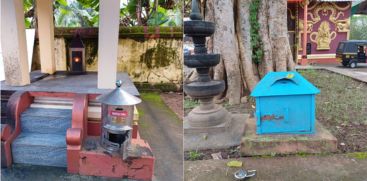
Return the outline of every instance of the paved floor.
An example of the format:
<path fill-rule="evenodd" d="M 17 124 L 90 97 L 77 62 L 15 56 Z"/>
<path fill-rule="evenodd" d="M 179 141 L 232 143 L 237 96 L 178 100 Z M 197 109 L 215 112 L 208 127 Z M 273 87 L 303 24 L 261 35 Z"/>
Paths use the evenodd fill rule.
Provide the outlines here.
<path fill-rule="evenodd" d="M 140 113 L 141 117 L 140 116 L 139 126 L 141 137 L 147 141 L 150 145 L 156 158 L 155 167 L 155 179 L 159 181 L 179 181 L 183 179 L 183 172 L 182 174 L 183 166 L 183 139 L 182 122 L 162 101 L 146 100 L 142 95 L 143 102 L 137 106 Z"/>
<path fill-rule="evenodd" d="M 323 65 L 305 66 L 297 66 L 296 69 L 307 69 L 311 68 L 316 69 L 324 69 L 337 73 L 354 78 L 355 79 L 367 83 L 367 63 L 359 63 L 357 67 L 352 69 L 353 68 L 344 67 L 341 65 L 333 65 L 335 64 L 327 65 L 328 64 Z"/>
<path fill-rule="evenodd" d="M 243 163 L 243 167 L 246 169 L 253 169 L 257 170 L 257 176 L 247 180 L 252 181 L 306 181 L 304 180 L 313 181 L 367 181 L 367 159 L 361 160 L 350 158 L 344 155 L 329 155 L 327 156 L 298 156 L 276 157 L 263 158 L 259 157 L 249 157 L 240 159 Z M 206 160 L 202 161 L 185 161 L 185 181 L 210 181 L 214 180 L 223 181 L 229 181 L 236 180 L 233 178 L 233 174 L 237 169 L 229 168 L 225 165 L 229 160 Z"/>

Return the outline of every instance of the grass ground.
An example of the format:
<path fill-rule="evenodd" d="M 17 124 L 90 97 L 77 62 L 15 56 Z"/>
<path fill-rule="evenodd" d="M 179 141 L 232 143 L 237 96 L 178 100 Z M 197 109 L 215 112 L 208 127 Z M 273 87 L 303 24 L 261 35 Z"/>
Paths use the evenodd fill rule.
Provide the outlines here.
<path fill-rule="evenodd" d="M 300 73 L 313 84 L 320 89 L 321 93 L 316 96 L 316 114 L 317 120 L 323 124 L 338 140 L 338 150 L 342 153 L 356 154 L 355 156 L 365 157 L 367 150 L 367 84 L 342 75 L 323 70 L 301 70 Z M 252 98 L 248 98 L 248 102 L 238 105 L 233 106 L 226 103 L 221 104 L 231 112 L 236 113 L 248 113 L 252 115 L 254 109 L 251 107 L 255 104 Z M 231 154 L 231 152 L 234 148 L 226 150 L 220 150 L 202 151 L 201 153 L 200 159 L 211 159 L 211 153 L 222 152 L 226 155 L 237 157 L 239 155 L 235 152 Z M 191 99 L 185 98 L 184 108 L 186 114 L 199 103 Z M 188 160 L 192 159 L 190 156 L 191 152 L 185 152 L 185 159 Z"/>
<path fill-rule="evenodd" d="M 316 115 L 317 119 L 329 130 L 337 137 L 339 143 L 337 148 L 342 152 L 352 152 L 367 151 L 367 84 L 342 75 L 322 70 L 304 70 L 299 72 L 313 84 L 321 90 L 320 94 L 316 96 L 316 102 L 317 106 Z"/>

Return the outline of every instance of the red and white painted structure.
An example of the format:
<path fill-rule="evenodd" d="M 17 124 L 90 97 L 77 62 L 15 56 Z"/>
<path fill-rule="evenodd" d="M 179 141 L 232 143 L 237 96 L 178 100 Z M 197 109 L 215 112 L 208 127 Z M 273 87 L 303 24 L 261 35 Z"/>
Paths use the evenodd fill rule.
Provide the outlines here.
<path fill-rule="evenodd" d="M 153 155 L 141 156 L 125 161 L 118 157 L 114 157 L 107 154 L 100 150 L 89 151 L 83 148 L 83 144 L 88 137 L 100 136 L 101 132 L 101 120 L 89 120 L 88 112 L 90 101 L 94 101 L 99 94 L 77 93 L 73 92 L 31 91 L 18 91 L 12 94 L 8 102 L 8 116 L 15 125 L 2 125 L 1 131 L 2 161 L 7 167 L 11 166 L 13 161 L 12 157 L 11 144 L 22 133 L 21 124 L 21 116 L 24 111 L 28 109 L 37 97 L 69 98 L 73 100 L 72 105 L 72 114 L 71 127 L 67 129 L 65 138 L 67 146 L 67 170 L 69 173 L 120 178 L 127 178 L 139 180 L 152 180 L 154 171 L 154 159 Z M 7 0 L 1 2 L 1 44 L 4 64 L 6 84 L 10 86 L 24 86 L 30 84 L 29 65 L 27 61 L 27 53 L 24 21 L 23 0 Z M 97 89 L 111 89 L 115 87 L 117 72 L 117 59 L 119 26 L 120 4 L 120 0 L 101 0 L 100 5 L 98 53 L 98 68 Z M 53 13 L 53 0 L 36 0 L 37 5 L 36 9 L 38 17 L 38 34 L 40 46 L 40 53 L 41 73 L 55 74 L 54 32 Z M 149 144 L 139 137 L 138 124 L 134 124 L 133 126 L 131 143 L 151 151 Z"/>
<path fill-rule="evenodd" d="M 335 55 L 339 41 L 349 40 L 350 18 L 352 1 L 361 1 L 359 0 L 313 0 L 315 1 L 307 0 L 288 0 L 288 26 L 290 43 L 293 45 L 292 51 L 294 56 L 299 64 L 304 65 L 310 63 L 319 63 L 323 64 L 332 63 L 337 63 Z M 321 37 L 326 36 L 326 39 Z"/>

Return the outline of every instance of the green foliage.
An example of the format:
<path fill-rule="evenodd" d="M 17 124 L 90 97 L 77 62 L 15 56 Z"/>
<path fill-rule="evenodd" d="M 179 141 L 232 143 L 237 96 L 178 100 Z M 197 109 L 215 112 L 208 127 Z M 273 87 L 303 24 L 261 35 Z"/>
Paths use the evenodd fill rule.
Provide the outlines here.
<path fill-rule="evenodd" d="M 32 9 L 33 7 L 33 5 L 34 1 L 32 0 L 23 0 L 24 13 L 26 13 Z M 32 26 L 32 22 L 33 18 L 27 17 L 25 19 L 25 28 L 31 28 Z"/>
<path fill-rule="evenodd" d="M 349 153 L 348 156 L 353 158 L 361 160 L 366 159 L 367 159 L 367 152 L 356 152 L 352 153 Z"/>
<path fill-rule="evenodd" d="M 249 10 L 250 8 L 250 18 L 249 16 L 250 22 L 250 26 L 251 24 L 250 31 L 251 40 L 252 54 L 253 52 L 252 58 L 253 62 L 257 64 L 260 63 L 263 57 L 264 53 L 262 47 L 261 37 L 260 37 L 259 33 L 260 25 L 258 21 L 258 11 L 260 4 L 260 0 L 253 0 L 250 5 Z"/>
<path fill-rule="evenodd" d="M 195 151 L 190 151 L 188 155 L 189 159 L 189 160 L 193 161 L 201 159 L 203 156 L 203 154 L 199 152 L 197 150 Z"/>
<path fill-rule="evenodd" d="M 367 30 L 366 32 L 367 26 L 367 15 L 355 15 L 350 18 L 351 22 L 350 27 L 350 39 L 355 40 L 367 40 Z"/>
<path fill-rule="evenodd" d="M 192 109 L 199 105 L 199 102 L 197 100 L 193 99 L 191 99 L 185 98 L 184 101 L 184 109 Z"/>
<path fill-rule="evenodd" d="M 55 26 L 60 27 L 93 27 L 98 26 L 99 16 L 99 0 L 83 0 L 73 1 L 61 0 L 57 0 L 54 2 L 54 6 Z"/>
<path fill-rule="evenodd" d="M 154 6 L 156 0 L 141 0 L 141 6 L 138 5 L 139 0 L 128 0 L 126 3 L 121 4 L 120 11 L 120 24 L 124 26 L 133 26 L 137 25 L 150 26 L 180 26 L 182 23 L 181 3 L 173 0 L 158 0 L 158 7 Z M 99 0 L 54 0 L 54 11 L 55 27 L 97 27 L 99 22 Z M 33 8 L 33 0 L 24 0 L 24 5 L 25 13 Z M 25 24 L 28 29 L 32 25 L 33 17 L 31 18 L 25 18 Z M 137 15 L 139 15 L 141 21 L 138 25 L 138 19 Z M 138 8 L 142 11 L 137 12 Z"/>
<path fill-rule="evenodd" d="M 164 8 L 159 7 L 158 6 L 157 11 L 152 12 L 150 17 L 147 22 L 148 25 L 151 26 L 158 26 L 162 24 L 163 24 L 168 21 L 167 12 Z"/>

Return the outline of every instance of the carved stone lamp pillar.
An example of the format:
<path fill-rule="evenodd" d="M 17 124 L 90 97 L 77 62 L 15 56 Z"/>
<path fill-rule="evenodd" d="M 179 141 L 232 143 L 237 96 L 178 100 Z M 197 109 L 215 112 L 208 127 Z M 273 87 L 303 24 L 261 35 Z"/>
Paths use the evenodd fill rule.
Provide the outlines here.
<path fill-rule="evenodd" d="M 192 0 L 192 11 L 190 15 L 190 21 L 184 22 L 184 34 L 191 37 L 195 46 L 193 55 L 184 55 L 184 64 L 188 67 L 195 68 L 198 74 L 198 78 L 192 82 L 184 84 L 184 92 L 193 98 L 199 99 L 200 105 L 192 110 L 184 119 L 184 150 L 190 150 L 224 148 L 241 144 L 240 143 L 240 139 L 244 130 L 244 121 L 247 117 L 243 115 L 238 120 L 243 123 L 238 124 L 234 117 L 225 109 L 221 106 L 213 103 L 214 96 L 218 95 L 225 90 L 225 85 L 224 81 L 212 80 L 209 75 L 209 68 L 215 66 L 220 62 L 220 54 L 208 54 L 207 49 L 205 45 L 207 37 L 211 36 L 215 30 L 215 25 L 213 22 L 203 21 L 199 9 L 197 0 Z"/>

